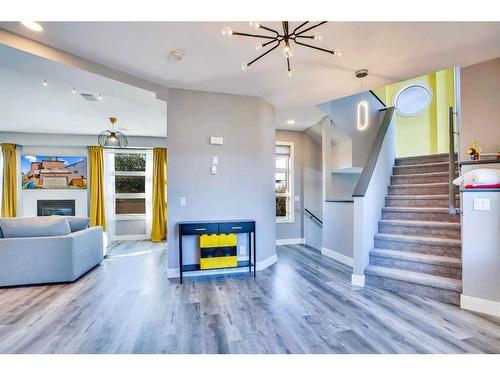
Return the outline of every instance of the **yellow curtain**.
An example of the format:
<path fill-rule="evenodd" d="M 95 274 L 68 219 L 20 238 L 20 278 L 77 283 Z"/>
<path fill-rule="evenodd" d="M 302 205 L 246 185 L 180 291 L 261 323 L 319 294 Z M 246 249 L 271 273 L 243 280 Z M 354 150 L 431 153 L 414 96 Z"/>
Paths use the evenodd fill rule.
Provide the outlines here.
<path fill-rule="evenodd" d="M 17 167 L 16 144 L 1 144 L 3 156 L 3 179 L 2 194 L 1 217 L 7 218 L 12 217 L 16 217 L 17 199 Z"/>
<path fill-rule="evenodd" d="M 104 172 L 104 159 L 102 146 L 89 146 L 89 157 L 90 177 L 90 181 L 89 185 L 90 189 L 90 226 L 102 226 L 104 231 L 106 228 L 105 207 Z"/>
<path fill-rule="evenodd" d="M 167 201 L 166 196 L 167 174 L 167 150 L 164 148 L 153 148 L 153 182 L 152 213 L 152 227 L 151 238 L 153 242 L 159 242 L 166 238 L 167 232 Z"/>

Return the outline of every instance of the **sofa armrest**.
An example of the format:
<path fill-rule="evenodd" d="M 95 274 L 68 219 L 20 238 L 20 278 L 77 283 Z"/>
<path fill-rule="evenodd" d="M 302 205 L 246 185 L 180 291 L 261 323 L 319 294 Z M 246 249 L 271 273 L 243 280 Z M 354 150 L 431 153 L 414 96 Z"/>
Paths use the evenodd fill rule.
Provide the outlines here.
<path fill-rule="evenodd" d="M 90 269 L 100 263 L 104 256 L 103 247 L 103 230 L 101 226 L 89 228 L 69 234 L 67 237 L 71 239 L 72 257 L 72 267 L 73 279 L 77 278 Z"/>

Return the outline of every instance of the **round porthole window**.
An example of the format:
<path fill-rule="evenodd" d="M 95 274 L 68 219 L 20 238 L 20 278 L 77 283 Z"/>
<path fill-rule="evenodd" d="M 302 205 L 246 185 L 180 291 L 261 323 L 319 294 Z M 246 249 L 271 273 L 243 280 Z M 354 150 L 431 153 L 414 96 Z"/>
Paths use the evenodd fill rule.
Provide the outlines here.
<path fill-rule="evenodd" d="M 427 84 L 422 82 L 423 83 L 414 83 L 404 86 L 397 91 L 394 97 L 393 104 L 396 110 L 399 115 L 408 117 L 417 115 L 427 109 L 432 100 L 432 90 Z"/>

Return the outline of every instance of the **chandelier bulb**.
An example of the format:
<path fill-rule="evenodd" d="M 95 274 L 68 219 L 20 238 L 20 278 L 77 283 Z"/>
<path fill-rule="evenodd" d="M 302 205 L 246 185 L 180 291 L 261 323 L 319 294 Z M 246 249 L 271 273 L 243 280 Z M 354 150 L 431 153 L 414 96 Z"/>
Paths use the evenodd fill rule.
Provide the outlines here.
<path fill-rule="evenodd" d="M 222 35 L 225 37 L 230 38 L 233 34 L 233 30 L 228 26 L 224 26 L 226 27 L 223 27 L 222 31 Z"/>
<path fill-rule="evenodd" d="M 290 69 L 288 72 L 288 77 L 291 78 L 292 76 L 292 72 Z"/>
<path fill-rule="evenodd" d="M 262 44 L 258 44 L 257 43 L 256 48 L 257 51 L 262 49 L 263 47 L 263 45 Z"/>
<path fill-rule="evenodd" d="M 283 55 L 288 58 L 292 57 L 292 50 L 290 46 L 287 41 L 285 46 L 282 51 Z"/>
<path fill-rule="evenodd" d="M 248 68 L 249 67 L 247 63 L 243 63 L 241 66 L 242 71 L 246 71 Z"/>
<path fill-rule="evenodd" d="M 334 56 L 337 56 L 335 57 L 340 58 L 342 55 L 342 51 L 340 50 L 335 50 L 334 52 Z"/>
<path fill-rule="evenodd" d="M 260 27 L 260 23 L 254 21 L 250 21 L 249 24 L 250 27 L 252 28 L 259 29 Z"/>
<path fill-rule="evenodd" d="M 320 42 L 323 38 L 323 37 L 322 35 L 317 35 L 313 36 L 314 41 L 315 40 L 319 40 Z"/>

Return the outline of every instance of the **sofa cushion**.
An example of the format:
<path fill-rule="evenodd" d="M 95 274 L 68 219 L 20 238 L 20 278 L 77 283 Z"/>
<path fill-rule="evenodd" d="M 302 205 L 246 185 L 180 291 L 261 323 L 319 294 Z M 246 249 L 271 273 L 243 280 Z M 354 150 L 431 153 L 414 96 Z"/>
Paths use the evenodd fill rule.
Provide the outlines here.
<path fill-rule="evenodd" d="M 65 217 L 69 224 L 71 232 L 75 232 L 83 230 L 88 228 L 89 226 L 90 218 L 86 217 L 66 216 Z"/>
<path fill-rule="evenodd" d="M 0 219 L 0 227 L 3 233 L 4 238 L 36 237 L 63 236 L 71 233 L 70 225 L 65 217 L 51 216 L 47 216 L 45 217 L 30 217 L 8 218 Z"/>

